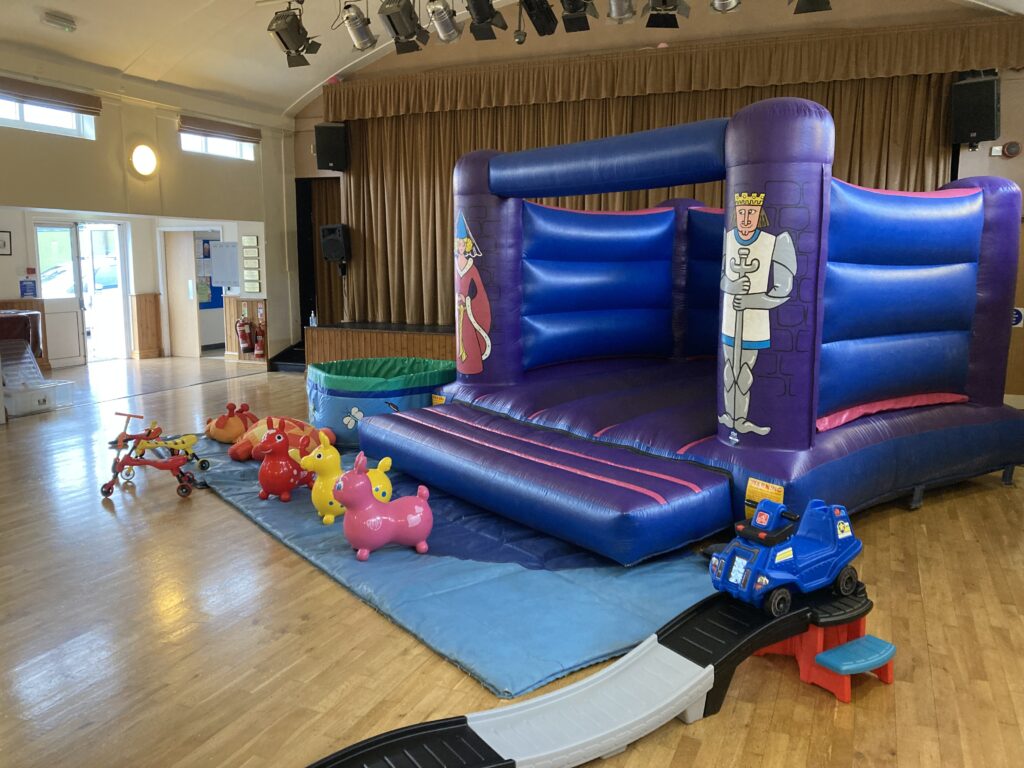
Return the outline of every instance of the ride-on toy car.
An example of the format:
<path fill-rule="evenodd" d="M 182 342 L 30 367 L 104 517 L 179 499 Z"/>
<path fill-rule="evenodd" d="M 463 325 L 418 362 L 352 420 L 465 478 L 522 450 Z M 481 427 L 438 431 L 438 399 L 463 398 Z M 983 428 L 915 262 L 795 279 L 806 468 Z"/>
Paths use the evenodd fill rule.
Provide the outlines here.
<path fill-rule="evenodd" d="M 714 587 L 760 608 L 777 617 L 788 613 L 792 605 L 793 590 L 808 593 L 831 585 L 838 595 L 848 596 L 856 590 L 858 582 L 857 572 L 849 563 L 862 551 L 862 542 L 853 534 L 846 508 L 840 505 L 830 505 L 821 500 L 811 500 L 802 516 L 789 511 L 785 505 L 768 500 L 761 500 L 750 521 L 735 523 L 736 536 L 722 552 L 712 556 L 709 568 Z"/>

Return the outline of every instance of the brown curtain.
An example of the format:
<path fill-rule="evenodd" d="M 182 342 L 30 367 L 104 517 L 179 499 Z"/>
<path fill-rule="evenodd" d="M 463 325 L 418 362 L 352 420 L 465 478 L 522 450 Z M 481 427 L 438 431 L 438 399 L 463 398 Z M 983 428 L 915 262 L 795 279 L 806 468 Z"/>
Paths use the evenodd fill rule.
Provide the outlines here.
<path fill-rule="evenodd" d="M 398 76 L 374 77 L 325 85 L 325 112 L 329 121 L 344 121 L 421 113 L 595 100 L 673 93 L 932 74 L 991 68 L 1024 68 L 1024 19 L 999 16 L 990 21 L 833 32 L 726 42 L 700 41 L 658 49 L 484 65 Z"/>
<path fill-rule="evenodd" d="M 314 249 L 314 271 L 316 290 L 316 304 L 319 322 L 323 324 L 337 323 L 345 321 L 345 283 L 339 274 L 337 265 L 324 260 L 319 234 L 321 226 L 337 224 L 343 221 L 341 198 L 341 186 L 337 178 L 313 179 L 311 200 Z"/>
<path fill-rule="evenodd" d="M 452 248 L 452 170 L 459 156 L 482 147 L 508 151 L 572 142 L 731 115 L 744 106 L 774 96 L 795 96 L 815 100 L 830 109 L 836 122 L 835 176 L 856 184 L 897 189 L 933 189 L 949 179 L 950 153 L 946 115 L 952 75 L 938 74 L 627 97 L 391 116 L 349 122 L 352 165 L 342 181 L 346 220 L 352 228 L 354 260 L 349 269 L 349 318 L 358 321 L 438 325 L 450 324 L 453 303 Z M 668 197 L 693 197 L 721 206 L 722 183 L 549 200 L 572 209 L 623 210 L 649 207 Z"/>

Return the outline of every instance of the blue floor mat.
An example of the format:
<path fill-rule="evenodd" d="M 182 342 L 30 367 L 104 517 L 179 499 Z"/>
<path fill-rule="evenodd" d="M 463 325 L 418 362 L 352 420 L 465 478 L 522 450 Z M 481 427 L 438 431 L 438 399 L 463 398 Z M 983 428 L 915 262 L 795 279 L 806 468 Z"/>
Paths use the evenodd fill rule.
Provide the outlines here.
<path fill-rule="evenodd" d="M 411 548 L 389 547 L 374 552 L 366 562 L 358 562 L 343 535 L 341 522 L 325 527 L 313 508 L 307 488 L 297 489 L 289 503 L 258 499 L 257 462 L 238 463 L 226 458 L 226 447 L 205 439 L 196 449 L 213 463 L 204 479 L 216 493 L 279 540 L 503 698 L 516 697 L 581 668 L 624 653 L 677 614 L 712 592 L 705 559 L 697 555 L 679 552 L 628 569 L 572 545 L 540 534 L 432 489 L 430 499 L 435 521 L 428 555 L 417 555 Z M 395 497 L 415 493 L 417 481 L 392 471 Z M 343 464 L 350 468 L 354 456 L 346 455 Z"/>

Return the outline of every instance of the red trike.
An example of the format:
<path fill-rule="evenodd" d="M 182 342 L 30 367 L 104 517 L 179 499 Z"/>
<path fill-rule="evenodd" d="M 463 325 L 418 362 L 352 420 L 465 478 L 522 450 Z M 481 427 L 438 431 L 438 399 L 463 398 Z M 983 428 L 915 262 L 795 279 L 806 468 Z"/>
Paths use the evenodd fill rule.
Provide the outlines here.
<path fill-rule="evenodd" d="M 179 453 L 164 457 L 154 456 L 144 459 L 145 453 L 137 449 L 142 441 L 156 440 L 161 435 L 162 429 L 155 424 L 139 433 L 129 433 L 128 429 L 132 419 L 144 419 L 140 415 L 117 412 L 116 415 L 125 417 L 125 425 L 121 433 L 110 444 L 117 452 L 113 461 L 111 479 L 100 487 L 102 497 L 110 497 L 119 480 L 129 481 L 133 479 L 135 474 L 135 467 L 150 467 L 171 472 L 178 482 L 177 494 L 184 498 L 191 494 L 196 477 L 183 469 L 192 457 L 187 454 Z"/>

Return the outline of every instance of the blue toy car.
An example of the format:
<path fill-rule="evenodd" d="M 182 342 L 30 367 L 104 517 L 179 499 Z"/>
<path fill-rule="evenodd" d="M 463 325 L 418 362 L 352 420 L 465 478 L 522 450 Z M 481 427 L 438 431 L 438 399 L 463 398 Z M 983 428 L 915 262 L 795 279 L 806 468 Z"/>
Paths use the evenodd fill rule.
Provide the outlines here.
<path fill-rule="evenodd" d="M 848 596 L 856 590 L 859 576 L 850 563 L 862 550 L 862 542 L 853 534 L 846 508 L 840 505 L 830 505 L 821 500 L 811 500 L 802 516 L 789 511 L 785 505 L 763 499 L 758 505 L 751 520 L 735 524 L 736 536 L 722 552 L 712 556 L 709 568 L 714 587 L 756 606 L 777 617 L 788 613 L 792 605 L 793 590 L 806 593 L 831 585 L 838 595 Z"/>

